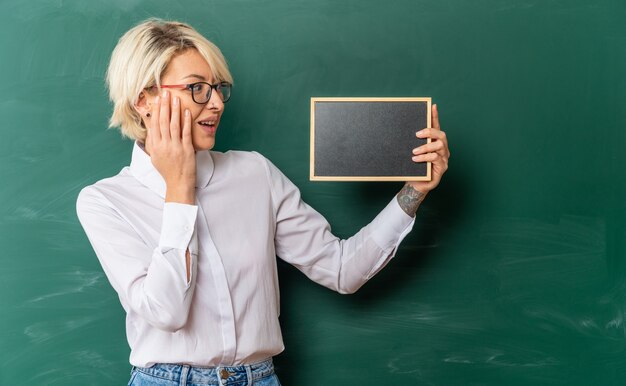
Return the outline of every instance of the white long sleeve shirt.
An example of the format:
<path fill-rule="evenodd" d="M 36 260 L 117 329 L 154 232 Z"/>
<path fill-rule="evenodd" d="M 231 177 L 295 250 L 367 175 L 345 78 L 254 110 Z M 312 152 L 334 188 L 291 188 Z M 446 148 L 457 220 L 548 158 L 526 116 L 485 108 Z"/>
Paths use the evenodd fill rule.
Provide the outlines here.
<path fill-rule="evenodd" d="M 348 240 L 340 240 L 331 233 L 329 224 L 321 215 L 302 201 L 298 188 L 270 162 L 258 153 L 231 151 L 225 153 L 204 151 L 197 153 L 197 176 L 196 205 L 165 203 L 165 182 L 141 147 L 135 144 L 131 164 L 114 177 L 104 179 L 82 190 L 77 200 L 77 212 L 81 223 L 111 284 L 118 294 L 125 312 L 127 337 L 131 349 L 130 364 L 145 367 L 158 363 L 182 363 L 198 366 L 236 365 L 256 362 L 278 354 L 284 349 L 279 323 L 279 293 L 276 256 L 295 266 L 312 280 L 341 293 L 353 293 L 392 259 L 399 243 L 412 228 L 414 220 L 400 208 L 395 197 L 373 221 Z M 185 259 L 187 249 L 190 253 L 191 274 L 188 282 Z"/>

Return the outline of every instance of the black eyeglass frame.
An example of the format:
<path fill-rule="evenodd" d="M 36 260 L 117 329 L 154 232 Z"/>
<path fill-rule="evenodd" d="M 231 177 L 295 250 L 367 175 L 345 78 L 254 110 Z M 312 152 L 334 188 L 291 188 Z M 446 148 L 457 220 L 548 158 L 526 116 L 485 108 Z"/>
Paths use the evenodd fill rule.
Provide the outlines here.
<path fill-rule="evenodd" d="M 167 85 L 161 85 L 160 88 L 185 89 L 190 90 L 192 95 L 192 99 L 195 103 L 203 105 L 209 102 L 213 89 L 215 89 L 219 94 L 218 88 L 227 87 L 229 88 L 228 98 L 222 100 L 223 104 L 229 101 L 231 96 L 232 90 L 232 84 L 228 82 L 223 81 L 216 84 L 212 84 L 207 82 L 199 81 L 201 82 L 197 82 L 189 84 Z M 196 101 L 196 93 L 193 87 L 199 84 L 205 84 L 209 86 L 209 90 L 206 96 L 206 102 L 200 102 Z M 155 86 L 151 86 L 154 88 Z"/>

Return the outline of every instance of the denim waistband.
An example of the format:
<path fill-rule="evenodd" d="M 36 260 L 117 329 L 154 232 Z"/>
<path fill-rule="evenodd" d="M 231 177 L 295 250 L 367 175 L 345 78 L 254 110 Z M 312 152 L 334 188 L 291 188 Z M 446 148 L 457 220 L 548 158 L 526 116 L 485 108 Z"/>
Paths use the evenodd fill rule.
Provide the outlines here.
<path fill-rule="evenodd" d="M 268 376 L 274 374 L 274 369 L 272 359 L 268 359 L 254 364 L 234 366 L 200 367 L 196 367 L 187 365 L 167 364 L 162 364 L 158 363 L 149 368 L 133 367 L 136 370 L 152 376 L 176 382 L 180 382 L 184 377 L 187 381 L 182 384 L 190 383 L 195 384 L 220 385 L 225 384 L 231 385 L 246 384 L 250 383 L 249 380 L 255 381 Z"/>

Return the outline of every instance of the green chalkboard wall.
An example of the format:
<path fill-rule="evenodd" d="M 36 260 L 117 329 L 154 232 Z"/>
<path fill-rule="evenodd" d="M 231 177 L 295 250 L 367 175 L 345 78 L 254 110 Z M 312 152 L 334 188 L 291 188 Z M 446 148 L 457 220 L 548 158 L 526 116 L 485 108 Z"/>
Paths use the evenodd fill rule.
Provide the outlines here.
<path fill-rule="evenodd" d="M 402 186 L 397 183 L 314 183 L 309 181 L 309 97 L 314 96 L 431 96 L 440 109 L 442 127 L 448 132 L 452 154 L 450 168 L 441 186 L 425 201 L 415 227 L 391 264 L 355 295 L 342 296 L 315 285 L 290 266 L 280 263 L 283 326 L 287 349 L 275 361 L 284 385 L 622 385 L 626 380 L 626 88 L 626 3 L 622 0 L 343 0 L 110 0 L 0 0 L 0 385 L 121 385 L 128 381 L 129 366 L 123 311 L 77 221 L 74 206 L 79 188 L 115 173 L 129 161 L 132 144 L 106 128 L 110 107 L 102 80 L 110 53 L 120 35 L 140 20 L 154 16 L 188 21 L 223 49 L 235 77 L 235 92 L 222 121 L 217 149 L 257 150 L 272 160 L 301 188 L 305 199 L 329 219 L 336 234 L 348 237 L 369 221 Z"/>

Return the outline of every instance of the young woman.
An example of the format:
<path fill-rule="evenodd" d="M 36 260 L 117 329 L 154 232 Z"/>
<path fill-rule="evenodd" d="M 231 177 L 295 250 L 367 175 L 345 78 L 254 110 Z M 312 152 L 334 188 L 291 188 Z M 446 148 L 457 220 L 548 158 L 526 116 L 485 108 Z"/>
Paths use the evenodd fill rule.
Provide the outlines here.
<path fill-rule="evenodd" d="M 276 255 L 295 266 L 314 281 L 341 293 L 352 293 L 386 265 L 413 224 L 415 212 L 427 193 L 437 186 L 447 167 L 449 152 L 445 135 L 439 128 L 436 106 L 432 107 L 433 127 L 418 132 L 417 137 L 433 139 L 431 143 L 414 149 L 414 162 L 433 162 L 431 182 L 409 182 L 370 224 L 345 241 L 332 235 L 327 220 L 301 200 L 299 190 L 271 162 L 256 152 L 231 151 L 224 153 L 212 151 L 220 121 L 231 92 L 232 78 L 221 51 L 187 24 L 150 19 L 129 30 L 114 49 L 106 78 L 114 108 L 110 125 L 120 127 L 124 135 L 135 140 L 131 163 L 116 175 L 81 190 L 76 210 L 95 252 L 127 315 L 126 326 L 132 367 L 130 385 L 245 385 L 279 385 L 270 359 L 284 350 L 279 323 L 279 301 Z"/>

